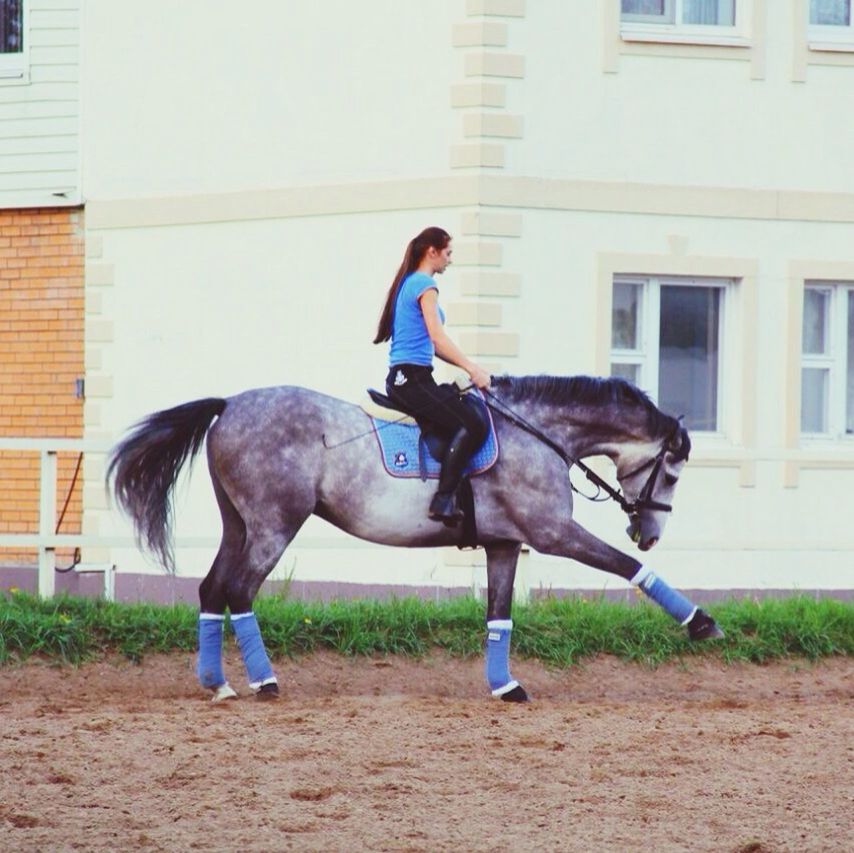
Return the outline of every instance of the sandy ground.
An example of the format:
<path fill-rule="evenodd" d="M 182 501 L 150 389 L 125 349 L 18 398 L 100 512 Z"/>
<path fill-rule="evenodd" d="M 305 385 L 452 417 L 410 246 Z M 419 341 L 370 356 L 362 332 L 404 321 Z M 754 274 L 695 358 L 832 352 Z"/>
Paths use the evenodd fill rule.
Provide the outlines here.
<path fill-rule="evenodd" d="M 506 705 L 484 695 L 480 660 L 347 659 L 320 654 L 276 665 L 286 695 L 273 703 L 247 697 L 214 707 L 195 685 L 190 655 L 148 657 L 140 667 L 118 659 L 71 669 L 36 663 L 0 669 L 0 848 L 4 851 L 117 850 L 552 850 L 854 851 L 854 666 L 849 660 L 752 666 L 695 661 L 653 670 L 604 658 L 567 671 L 547 671 L 535 663 L 516 662 L 514 672 L 536 699 L 525 706 Z M 227 659 L 233 686 L 246 692 L 238 660 Z"/>

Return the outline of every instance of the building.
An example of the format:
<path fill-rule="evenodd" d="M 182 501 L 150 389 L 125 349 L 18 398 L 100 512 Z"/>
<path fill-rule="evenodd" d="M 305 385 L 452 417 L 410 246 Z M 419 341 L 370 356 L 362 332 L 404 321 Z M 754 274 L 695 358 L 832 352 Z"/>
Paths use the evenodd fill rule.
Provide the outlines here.
<path fill-rule="evenodd" d="M 686 589 L 851 591 L 854 547 L 844 520 L 854 477 L 854 166 L 849 156 L 854 128 L 854 21 L 842 0 L 473 0 L 292 4 L 264 0 L 239 17 L 226 4 L 151 2 L 144 9 L 91 0 L 79 12 L 81 174 L 69 204 L 82 202 L 86 258 L 84 438 L 105 447 L 142 415 L 181 402 L 271 384 L 299 384 L 353 400 L 383 379 L 385 352 L 369 343 L 384 292 L 409 238 L 427 224 L 441 224 L 455 235 L 455 265 L 441 283 L 451 333 L 465 349 L 498 371 L 512 373 L 617 373 L 634 378 L 667 408 L 686 413 L 695 446 L 666 532 L 651 561 Z M 479 552 L 403 552 L 358 542 L 312 518 L 273 574 L 307 595 L 402 585 L 437 595 L 485 584 Z M 140 555 L 102 490 L 103 453 L 88 452 L 83 493 L 84 563 L 117 565 L 119 590 L 145 593 L 162 572 Z M 216 548 L 220 522 L 207 478 L 201 469 L 178 494 L 177 537 L 180 576 L 193 580 L 206 572 Z M 624 590 L 616 579 L 571 563 L 527 553 L 520 564 L 519 590 Z M 577 502 L 576 515 L 603 539 L 629 549 L 620 509 Z M 46 9 L 77 9 L 78 3 L 43 0 Z"/>

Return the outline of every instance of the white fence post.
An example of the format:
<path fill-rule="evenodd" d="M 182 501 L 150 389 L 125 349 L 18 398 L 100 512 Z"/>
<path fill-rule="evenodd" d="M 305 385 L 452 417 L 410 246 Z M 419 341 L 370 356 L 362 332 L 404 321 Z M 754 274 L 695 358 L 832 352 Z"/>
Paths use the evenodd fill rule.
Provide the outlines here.
<path fill-rule="evenodd" d="M 44 598 L 52 597 L 55 592 L 55 547 L 46 543 L 55 535 L 57 475 L 57 452 L 53 450 L 41 450 L 40 455 L 40 490 L 39 535 L 40 539 L 38 565 L 38 594 Z"/>

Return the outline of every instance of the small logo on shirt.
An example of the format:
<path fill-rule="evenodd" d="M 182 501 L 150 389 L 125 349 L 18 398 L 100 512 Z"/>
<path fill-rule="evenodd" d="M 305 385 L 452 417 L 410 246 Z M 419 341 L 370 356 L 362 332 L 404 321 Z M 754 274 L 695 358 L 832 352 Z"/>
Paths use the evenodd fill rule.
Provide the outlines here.
<path fill-rule="evenodd" d="M 394 455 L 393 463 L 395 467 L 400 468 L 404 468 L 408 466 L 408 460 L 405 452 L 401 451 L 397 451 Z"/>
<path fill-rule="evenodd" d="M 396 373 L 393 384 L 396 386 L 400 386 L 404 385 L 408 381 L 406 377 L 400 369 Z"/>

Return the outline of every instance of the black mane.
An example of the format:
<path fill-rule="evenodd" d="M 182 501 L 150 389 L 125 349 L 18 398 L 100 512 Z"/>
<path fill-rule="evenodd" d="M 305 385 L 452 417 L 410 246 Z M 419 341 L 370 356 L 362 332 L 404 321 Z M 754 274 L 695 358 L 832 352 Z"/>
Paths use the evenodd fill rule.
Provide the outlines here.
<path fill-rule="evenodd" d="M 562 376 L 537 375 L 533 376 L 498 376 L 493 378 L 492 390 L 501 400 L 510 403 L 522 400 L 546 404 L 567 405 L 597 405 L 620 404 L 641 408 L 646 411 L 648 428 L 652 435 L 662 435 L 673 432 L 678 423 L 676 418 L 659 410 L 646 394 L 630 382 L 620 377 Z"/>

